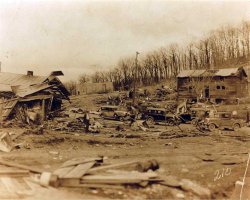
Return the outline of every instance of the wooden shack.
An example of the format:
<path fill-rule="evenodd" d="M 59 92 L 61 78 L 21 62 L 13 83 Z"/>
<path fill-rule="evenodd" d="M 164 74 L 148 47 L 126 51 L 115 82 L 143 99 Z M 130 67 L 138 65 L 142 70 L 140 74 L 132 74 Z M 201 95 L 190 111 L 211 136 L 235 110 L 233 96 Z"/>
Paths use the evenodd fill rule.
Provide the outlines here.
<path fill-rule="evenodd" d="M 49 114 L 61 108 L 62 99 L 69 100 L 69 93 L 58 77 L 64 74 L 60 71 L 56 71 L 52 72 L 47 76 L 37 76 L 33 75 L 33 72 L 29 71 L 26 75 L 24 74 L 19 74 L 3 72 L 0 73 L 0 121 L 7 120 L 11 118 L 15 118 L 23 122 L 36 121 L 36 120 L 41 121 L 46 120 Z M 41 119 L 36 119 L 39 117 Z"/>
<path fill-rule="evenodd" d="M 184 70 L 179 73 L 177 77 L 177 83 L 178 101 L 182 101 L 186 99 L 190 102 L 195 102 L 199 100 L 208 100 L 212 102 L 218 103 L 230 101 L 236 101 L 241 98 L 247 97 L 249 95 L 248 90 L 248 78 L 245 70 L 241 67 L 239 68 L 220 69 L 202 70 Z"/>

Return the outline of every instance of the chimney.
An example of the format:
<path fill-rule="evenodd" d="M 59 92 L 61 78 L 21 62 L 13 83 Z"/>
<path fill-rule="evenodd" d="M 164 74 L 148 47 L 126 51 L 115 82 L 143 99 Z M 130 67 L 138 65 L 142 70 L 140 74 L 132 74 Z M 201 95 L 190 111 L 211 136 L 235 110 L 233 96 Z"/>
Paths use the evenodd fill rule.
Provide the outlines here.
<path fill-rule="evenodd" d="M 29 76 L 33 76 L 33 71 L 27 71 L 27 75 Z"/>

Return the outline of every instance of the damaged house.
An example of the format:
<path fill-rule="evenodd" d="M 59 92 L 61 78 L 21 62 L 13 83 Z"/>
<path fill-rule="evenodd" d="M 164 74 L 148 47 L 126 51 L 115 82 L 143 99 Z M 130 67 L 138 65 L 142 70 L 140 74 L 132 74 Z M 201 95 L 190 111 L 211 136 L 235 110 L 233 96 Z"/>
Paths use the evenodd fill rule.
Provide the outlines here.
<path fill-rule="evenodd" d="M 60 71 L 53 71 L 50 75 L 46 76 L 35 76 L 32 71 L 28 71 L 27 75 L 2 72 L 0 74 L 0 121 L 4 121 L 8 119 L 12 119 L 14 118 L 25 123 L 40 123 L 45 120 L 53 112 L 61 108 L 62 100 L 69 100 L 69 93 L 58 77 L 64 74 Z"/>
<path fill-rule="evenodd" d="M 243 67 L 239 67 L 241 68 L 237 68 L 202 70 L 184 70 L 179 73 L 177 77 L 177 83 L 178 101 L 186 100 L 195 102 L 200 99 L 207 100 L 217 103 L 225 102 L 230 101 L 236 101 L 241 98 L 247 97 L 249 95 L 248 90 L 249 85 L 248 84 L 248 79 L 247 74 Z"/>

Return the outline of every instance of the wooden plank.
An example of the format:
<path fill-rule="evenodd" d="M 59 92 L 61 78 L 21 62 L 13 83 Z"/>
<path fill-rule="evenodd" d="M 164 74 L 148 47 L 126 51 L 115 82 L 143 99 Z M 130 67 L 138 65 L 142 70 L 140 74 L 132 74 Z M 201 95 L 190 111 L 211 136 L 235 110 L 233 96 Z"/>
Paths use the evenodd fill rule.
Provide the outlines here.
<path fill-rule="evenodd" d="M 68 167 L 60 168 L 54 171 L 53 174 L 57 175 L 60 179 L 61 178 L 65 176 L 67 174 L 76 167 L 74 166 L 70 166 Z"/>
<path fill-rule="evenodd" d="M 98 175 L 86 175 L 81 178 L 82 179 L 74 178 L 60 178 L 60 185 L 62 186 L 69 187 L 73 187 L 74 185 L 85 184 L 132 184 L 140 184 L 144 185 L 148 183 L 149 182 L 160 182 L 164 180 L 160 179 L 154 179 L 148 178 L 152 176 L 153 175 L 145 175 L 148 173 L 131 173 L 130 175 L 128 171 L 126 174 L 118 175 L 120 174 Z"/>
<path fill-rule="evenodd" d="M 78 178 L 60 178 L 59 181 L 59 185 L 65 187 L 77 185 L 81 184 L 80 183 L 80 179 Z"/>
<path fill-rule="evenodd" d="M 81 183 L 98 183 L 123 184 L 129 184 L 138 183 L 138 184 L 142 182 L 143 181 L 147 181 L 148 179 L 148 177 L 140 177 L 132 175 L 133 176 L 125 175 L 88 175 L 81 178 L 80 184 Z"/>
<path fill-rule="evenodd" d="M 0 169 L 0 174 L 1 178 L 3 176 L 29 176 L 29 170 L 12 169 L 11 169 Z"/>
<path fill-rule="evenodd" d="M 118 175 L 131 176 L 139 178 L 137 177 L 139 177 L 151 179 L 153 178 L 157 178 L 158 176 L 158 174 L 157 173 L 152 171 L 146 172 L 131 171 L 117 170 L 110 170 L 106 171 L 109 173 L 109 172 L 113 174 L 111 175 Z"/>
<path fill-rule="evenodd" d="M 2 116 L 2 120 L 6 120 L 11 113 L 14 108 L 16 105 L 18 101 L 19 100 L 15 100 L 11 101 L 5 102 L 4 107 L 3 105 Z M 7 108 L 9 109 L 5 109 L 5 107 Z"/>
<path fill-rule="evenodd" d="M 4 104 L 14 101 L 18 100 L 20 98 L 12 98 L 14 99 L 5 100 L 7 101 L 0 102 L 0 104 Z"/>
<path fill-rule="evenodd" d="M 81 158 L 77 158 L 70 160 L 69 160 L 64 163 L 63 164 L 61 167 L 76 166 L 74 165 L 83 164 L 88 162 L 97 161 L 103 161 L 103 158 L 101 157 L 91 158 L 79 157 Z"/>
<path fill-rule="evenodd" d="M 95 172 L 104 170 L 116 168 L 123 167 L 130 165 L 136 164 L 140 162 L 138 161 L 130 161 L 132 162 L 127 162 L 114 164 L 110 165 L 102 166 L 93 168 L 88 171 L 88 173 L 95 173 Z"/>
<path fill-rule="evenodd" d="M 139 184 L 144 181 L 140 180 L 141 179 L 127 179 L 123 178 L 125 179 L 101 179 L 89 180 L 91 179 L 87 180 L 81 180 L 80 183 L 83 184 L 98 184 L 96 183 L 101 184 Z"/>
<path fill-rule="evenodd" d="M 35 95 L 37 96 L 28 97 L 20 99 L 19 98 L 19 102 L 25 102 L 35 100 L 48 99 L 52 97 L 52 95 Z"/>
<path fill-rule="evenodd" d="M 14 178 L 6 177 L 2 177 L 0 178 L 2 183 L 4 184 L 8 191 L 15 193 L 18 191 L 20 191 L 21 186 L 20 185 Z"/>
<path fill-rule="evenodd" d="M 0 164 L 12 167 L 16 167 L 21 169 L 28 170 L 31 172 L 36 173 L 42 173 L 45 171 L 36 168 L 24 165 L 11 162 L 2 160 L 0 158 Z"/>
<path fill-rule="evenodd" d="M 63 177 L 66 178 L 80 178 L 85 174 L 87 173 L 90 168 L 94 166 L 95 162 L 94 160 L 94 162 L 90 162 L 78 165 L 67 174 Z"/>
<path fill-rule="evenodd" d="M 3 177 L 1 177 L 0 180 L 1 184 L 0 185 L 0 199 L 4 199 L 6 197 L 7 199 L 11 199 L 16 198 L 20 199 L 26 196 L 32 195 L 32 188 L 25 182 L 23 178 Z M 4 192 L 1 191 L 1 189 L 4 189 Z M 3 197 L 2 195 L 3 192 Z M 6 193 L 7 192 L 9 193 Z"/>
<path fill-rule="evenodd" d="M 115 189 L 123 189 L 125 188 L 121 185 L 107 184 L 82 184 L 78 183 L 80 184 L 63 185 L 62 186 L 66 187 L 81 188 L 100 188 L 104 189 L 102 188 Z"/>

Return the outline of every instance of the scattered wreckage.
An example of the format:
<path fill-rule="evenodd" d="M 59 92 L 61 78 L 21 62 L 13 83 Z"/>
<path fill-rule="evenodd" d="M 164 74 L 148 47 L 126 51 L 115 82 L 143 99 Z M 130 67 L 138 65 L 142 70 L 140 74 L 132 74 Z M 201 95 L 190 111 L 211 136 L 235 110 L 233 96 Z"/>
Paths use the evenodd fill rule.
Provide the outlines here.
<path fill-rule="evenodd" d="M 122 110 L 121 109 L 119 106 L 104 105 L 106 106 L 101 106 L 100 111 L 99 109 L 100 115 L 100 116 L 106 119 L 113 119 L 121 121 L 123 121 L 130 118 L 130 113 L 126 111 Z"/>
<path fill-rule="evenodd" d="M 146 110 L 146 111 L 143 116 L 143 119 L 145 119 L 148 125 L 149 124 L 154 124 L 156 122 L 163 122 L 167 125 L 172 126 L 181 124 L 180 123 L 180 119 L 175 114 L 169 113 L 169 111 L 167 109 L 161 108 L 148 107 Z"/>
<path fill-rule="evenodd" d="M 200 128 L 208 130 L 213 131 L 217 128 L 222 129 L 226 129 L 224 128 L 235 130 L 233 131 L 237 131 L 240 128 L 246 126 L 246 124 L 245 120 L 235 118 L 233 114 L 230 112 L 217 112 L 215 116 L 205 118 L 205 119 L 199 122 L 199 126 Z"/>
<path fill-rule="evenodd" d="M 11 199 L 16 199 L 28 197 L 35 198 L 37 193 L 44 193 L 44 188 L 48 189 L 53 189 L 53 196 L 57 193 L 62 193 L 63 191 L 56 188 L 74 188 L 107 189 L 117 189 L 122 190 L 128 188 L 143 188 L 152 187 L 149 185 L 157 185 L 161 187 L 166 187 L 170 189 L 189 193 L 194 196 L 202 198 L 211 198 L 212 193 L 209 189 L 193 181 L 187 179 L 183 179 L 170 175 L 162 175 L 157 171 L 160 167 L 160 166 L 157 160 L 139 160 L 124 162 L 108 163 L 106 157 L 99 156 L 97 157 L 76 157 L 61 164 L 61 166 L 53 171 L 42 169 L 1 159 L 0 161 L 1 167 L 1 173 L 0 178 L 2 182 L 3 195 L 1 191 L 0 197 L 11 197 Z M 10 176 L 6 182 L 6 173 Z"/>

